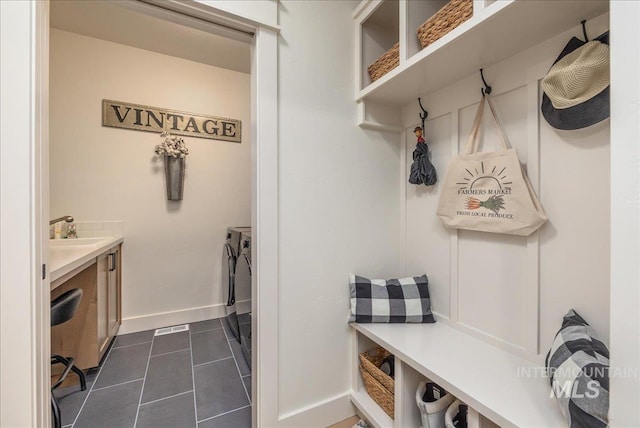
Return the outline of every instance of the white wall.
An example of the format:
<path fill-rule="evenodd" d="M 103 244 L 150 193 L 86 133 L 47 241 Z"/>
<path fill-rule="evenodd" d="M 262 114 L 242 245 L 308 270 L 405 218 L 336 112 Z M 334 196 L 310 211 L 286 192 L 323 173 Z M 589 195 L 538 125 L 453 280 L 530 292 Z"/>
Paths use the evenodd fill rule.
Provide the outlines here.
<path fill-rule="evenodd" d="M 550 221 L 529 238 L 445 229 L 435 214 L 441 190 L 441 182 L 432 189 L 406 184 L 406 267 L 408 273 L 423 269 L 430 275 L 434 310 L 455 325 L 488 341 L 538 361 L 546 354 L 566 312 L 572 307 L 585 318 L 606 342 L 609 338 L 609 282 L 610 214 L 609 121 L 578 131 L 557 131 L 546 122 L 540 112 L 541 94 L 538 83 L 572 35 L 581 35 L 581 28 L 577 27 L 502 62 L 485 67 L 485 75 L 491 86 L 499 117 L 512 144 L 526 168 Z M 481 79 L 478 73 L 431 94 L 423 94 L 429 116 L 426 126 L 426 135 L 440 179 L 444 179 L 449 161 L 466 143 L 480 97 Z M 405 167 L 408 172 L 416 139 L 411 131 L 417 123 L 418 105 L 411 104 L 404 107 L 407 130 L 406 135 Z M 608 14 L 589 21 L 589 32 L 594 37 L 608 29 Z M 486 142 L 498 137 L 486 110 L 483 127 Z M 484 150 L 494 150 L 489 143 Z"/>
<path fill-rule="evenodd" d="M 51 119 L 50 160 L 51 216 L 72 215 L 78 220 L 124 220 L 123 277 L 123 324 L 121 333 L 223 315 L 220 263 L 226 227 L 250 225 L 250 79 L 249 75 L 53 29 L 51 33 Z M 183 202 L 167 202 L 162 161 L 154 159 L 153 147 L 161 141 L 158 134 L 101 127 L 101 102 L 102 98 L 185 111 L 235 118 L 243 121 L 243 140 L 241 144 L 212 140 L 184 137 L 191 154 L 187 158 Z"/>
<path fill-rule="evenodd" d="M 640 170 L 637 163 L 640 158 L 640 83 L 637 77 L 640 73 L 640 28 L 637 24 L 640 19 L 640 2 L 611 2 L 611 26 L 613 30 L 611 37 L 611 95 L 613 102 L 611 112 L 611 288 L 611 369 L 640 370 L 640 266 L 638 262 L 640 258 Z M 611 399 L 609 417 L 610 425 L 614 427 L 640 426 L 640 383 L 637 376 L 612 376 L 610 386 Z M 628 54 L 635 51 L 635 55 Z"/>
<path fill-rule="evenodd" d="M 350 332 L 347 324 L 349 303 L 348 273 L 381 277 L 398 275 L 400 267 L 400 146 L 395 136 L 360 130 L 356 124 L 356 105 L 354 101 L 354 57 L 352 12 L 358 3 L 343 1 L 323 1 L 311 2 L 281 1 L 279 8 L 279 23 L 282 29 L 279 44 L 279 166 L 280 258 L 278 363 L 279 379 L 277 406 L 281 418 L 290 417 L 289 426 L 325 426 L 340 419 L 341 415 L 326 408 L 316 416 L 297 421 L 294 415 L 319 405 L 330 404 L 334 399 L 347 401 L 346 394 L 350 387 Z"/>
<path fill-rule="evenodd" d="M 50 311 L 49 281 L 43 279 L 39 273 L 42 265 L 47 264 L 48 252 L 41 244 L 46 233 L 45 219 L 48 215 L 47 168 L 47 109 L 48 81 L 46 60 L 48 55 L 48 6 L 43 2 L 0 2 L 0 282 L 0 426 L 13 427 L 49 426 L 50 420 L 50 361 L 49 327 Z"/>

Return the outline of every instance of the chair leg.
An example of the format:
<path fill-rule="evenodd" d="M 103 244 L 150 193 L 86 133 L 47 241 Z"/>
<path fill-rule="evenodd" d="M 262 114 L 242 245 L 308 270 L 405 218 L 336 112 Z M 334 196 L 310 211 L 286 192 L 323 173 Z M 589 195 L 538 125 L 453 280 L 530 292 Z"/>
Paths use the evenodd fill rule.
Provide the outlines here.
<path fill-rule="evenodd" d="M 85 373 L 76 366 L 74 364 L 71 368 L 72 371 L 77 374 L 80 380 L 81 386 L 81 390 L 84 391 L 87 389 L 86 382 Z"/>
<path fill-rule="evenodd" d="M 55 354 L 51 356 L 51 362 L 52 364 L 57 363 L 67 364 L 67 362 L 66 358 L 62 357 L 61 355 Z"/>
<path fill-rule="evenodd" d="M 82 391 L 86 390 L 86 379 L 84 374 L 78 367 L 74 365 L 74 361 L 73 358 L 66 358 L 56 354 L 51 356 L 51 363 L 54 364 L 59 363 L 65 365 L 66 368 L 58 380 L 52 387 L 53 390 L 60 386 L 68 374 L 70 370 L 74 371 L 78 376 L 80 378 L 81 388 Z"/>
<path fill-rule="evenodd" d="M 53 422 L 53 427 L 56 428 L 61 428 L 61 414 L 59 405 L 56 398 L 53 393 L 53 390 L 51 393 L 51 398 Z"/>

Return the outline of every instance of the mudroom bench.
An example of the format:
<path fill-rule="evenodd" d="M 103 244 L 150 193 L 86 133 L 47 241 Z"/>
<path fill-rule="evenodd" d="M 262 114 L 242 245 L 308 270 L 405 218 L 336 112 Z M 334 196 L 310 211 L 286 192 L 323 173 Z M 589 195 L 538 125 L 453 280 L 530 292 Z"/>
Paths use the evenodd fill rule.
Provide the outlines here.
<path fill-rule="evenodd" d="M 567 427 L 554 397 L 550 397 L 550 387 L 548 379 L 544 377 L 542 366 L 489 344 L 447 325 L 443 322 L 432 324 L 351 324 L 353 331 L 353 371 L 351 401 L 361 414 L 376 428 L 421 428 L 420 413 L 415 401 L 415 393 L 420 381 L 427 379 L 438 384 L 469 406 L 469 427 L 511 427 Z M 358 367 L 358 354 L 373 349 L 381 345 L 395 356 L 395 404 L 394 419 L 390 418 L 367 394 Z"/>

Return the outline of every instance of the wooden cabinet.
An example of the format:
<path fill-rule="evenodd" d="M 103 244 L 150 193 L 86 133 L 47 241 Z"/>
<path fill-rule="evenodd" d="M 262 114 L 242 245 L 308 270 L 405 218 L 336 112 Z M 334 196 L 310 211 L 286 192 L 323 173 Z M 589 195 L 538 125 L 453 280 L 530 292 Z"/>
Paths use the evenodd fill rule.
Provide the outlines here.
<path fill-rule="evenodd" d="M 51 353 L 74 358 L 77 366 L 81 368 L 95 367 L 99 364 L 97 326 L 98 301 L 97 274 L 97 265 L 94 260 L 88 267 L 83 266 L 78 269 L 82 270 L 51 291 L 51 300 L 55 299 L 65 292 L 75 288 L 83 289 L 83 296 L 73 318 L 67 322 L 51 328 Z M 51 372 L 55 373 L 61 370 L 61 365 L 54 365 Z"/>
<path fill-rule="evenodd" d="M 97 259 L 96 266 L 97 274 L 96 285 L 97 303 L 96 308 L 97 342 L 98 354 L 101 355 L 106 351 L 109 343 L 109 337 L 107 325 L 108 295 L 108 283 L 109 279 L 108 262 L 110 258 L 108 253 L 100 255 Z"/>
<path fill-rule="evenodd" d="M 120 263 L 121 259 L 120 254 L 120 245 L 112 248 L 109 254 L 108 282 L 107 289 L 107 323 L 108 335 L 111 339 L 115 337 L 121 324 L 121 274 Z"/>
<path fill-rule="evenodd" d="M 120 246 L 116 246 L 111 249 L 97 258 L 97 294 L 98 298 L 97 311 L 97 333 L 99 354 L 102 356 L 107 349 L 111 341 L 116 335 L 121 323 L 120 286 L 121 272 L 119 268 L 120 264 Z"/>
<path fill-rule="evenodd" d="M 121 245 L 116 245 L 98 256 L 93 262 L 79 267 L 73 277 L 66 276 L 64 281 L 61 285 L 51 284 L 56 287 L 50 292 L 52 300 L 70 289 L 79 288 L 83 290 L 83 297 L 74 317 L 69 322 L 51 328 L 51 353 L 75 358 L 76 365 L 82 369 L 86 369 L 98 366 L 113 339 L 117 334 L 121 321 Z"/>

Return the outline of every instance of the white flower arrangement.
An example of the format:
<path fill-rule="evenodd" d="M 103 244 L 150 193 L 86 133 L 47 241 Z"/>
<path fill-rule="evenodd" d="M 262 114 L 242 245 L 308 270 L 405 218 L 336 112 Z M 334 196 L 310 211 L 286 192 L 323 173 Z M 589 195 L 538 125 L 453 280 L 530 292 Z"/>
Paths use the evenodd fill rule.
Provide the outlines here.
<path fill-rule="evenodd" d="M 155 151 L 156 155 L 161 156 L 170 156 L 176 158 L 184 158 L 190 153 L 182 137 L 178 137 L 171 135 L 169 131 L 163 131 L 159 136 L 164 139 L 162 143 L 155 146 Z"/>

